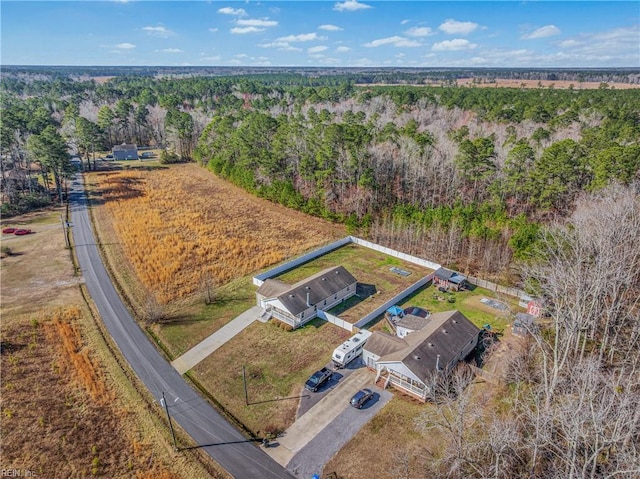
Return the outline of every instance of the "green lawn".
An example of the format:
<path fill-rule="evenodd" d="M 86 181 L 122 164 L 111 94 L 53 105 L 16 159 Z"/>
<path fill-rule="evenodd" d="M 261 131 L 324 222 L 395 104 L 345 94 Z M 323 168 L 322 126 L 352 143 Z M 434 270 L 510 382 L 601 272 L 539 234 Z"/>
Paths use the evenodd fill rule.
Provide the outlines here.
<path fill-rule="evenodd" d="M 248 276 L 233 281 L 215 290 L 215 302 L 210 305 L 205 305 L 203 300 L 187 305 L 183 305 L 165 321 L 153 326 L 153 331 L 174 358 L 179 356 L 222 327 L 243 312 L 255 305 L 255 292 L 256 288 L 252 283 L 252 277 Z"/>
<path fill-rule="evenodd" d="M 279 280 L 292 284 L 328 268 L 336 266 L 344 266 L 356 279 L 361 284 L 374 286 L 376 292 L 372 296 L 359 300 L 354 299 L 345 306 L 341 305 L 331 310 L 332 314 L 340 314 L 341 318 L 349 322 L 354 323 L 364 316 L 432 271 L 428 269 L 370 249 L 353 244 L 348 244 L 278 276 Z M 396 266 L 412 274 L 404 277 L 392 272 L 390 268 Z"/>
<path fill-rule="evenodd" d="M 216 399 L 221 405 L 255 434 L 259 435 L 267 429 L 285 429 L 293 423 L 304 383 L 311 374 L 329 361 L 333 350 L 351 335 L 348 331 L 316 318 L 297 330 L 288 332 L 276 326 L 273 322 L 265 323 L 255 322 L 195 367 L 191 373 Z M 245 404 L 242 374 L 243 364 L 246 368 L 249 401 L 250 405 Z"/>
<path fill-rule="evenodd" d="M 439 291 L 432 284 L 420 289 L 412 295 L 404 299 L 399 305 L 403 309 L 410 306 L 416 306 L 421 307 L 433 313 L 454 310 L 459 310 L 479 328 L 486 324 L 490 324 L 493 329 L 505 329 L 511 322 L 512 315 L 523 310 L 518 304 L 518 299 L 500 295 L 488 290 L 477 287 L 472 291 L 467 290 L 459 292 L 443 293 Z M 510 310 L 502 311 L 483 304 L 479 301 L 484 297 L 497 300 L 508 305 Z M 370 324 L 373 329 L 384 329 L 385 323 L 380 316 Z M 448 302 L 450 296 L 455 302 Z"/>

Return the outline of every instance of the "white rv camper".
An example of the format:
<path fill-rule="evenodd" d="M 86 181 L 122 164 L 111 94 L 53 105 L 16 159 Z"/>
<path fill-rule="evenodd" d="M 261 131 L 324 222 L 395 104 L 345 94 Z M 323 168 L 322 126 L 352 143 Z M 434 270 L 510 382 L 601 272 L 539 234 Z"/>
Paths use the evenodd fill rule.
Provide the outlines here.
<path fill-rule="evenodd" d="M 334 350 L 332 357 L 333 362 L 336 368 L 344 367 L 354 359 L 363 353 L 363 347 L 368 339 L 373 334 L 367 330 L 360 330 L 360 331 Z"/>

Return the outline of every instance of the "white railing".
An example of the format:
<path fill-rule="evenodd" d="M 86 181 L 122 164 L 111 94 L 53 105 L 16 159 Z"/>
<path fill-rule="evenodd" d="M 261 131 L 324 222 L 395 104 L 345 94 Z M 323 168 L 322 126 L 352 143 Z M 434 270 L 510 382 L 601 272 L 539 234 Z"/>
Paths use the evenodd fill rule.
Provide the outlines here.
<path fill-rule="evenodd" d="M 403 389 L 411 392 L 421 397 L 422 398 L 426 398 L 426 387 L 422 387 L 416 386 L 410 383 L 399 378 L 391 373 L 389 377 L 391 383 Z"/>

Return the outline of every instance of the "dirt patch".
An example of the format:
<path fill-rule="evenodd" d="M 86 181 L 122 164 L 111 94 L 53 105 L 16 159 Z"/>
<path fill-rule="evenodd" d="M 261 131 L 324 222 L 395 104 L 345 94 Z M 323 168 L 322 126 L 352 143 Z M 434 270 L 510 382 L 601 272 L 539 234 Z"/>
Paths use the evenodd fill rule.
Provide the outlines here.
<path fill-rule="evenodd" d="M 29 475 L 51 478 L 100 476 L 104 477 L 179 478 L 183 469 L 186 477 L 198 477 L 200 466 L 188 464 L 183 457 L 172 457 L 169 434 L 162 422 L 147 411 L 141 397 L 129 383 L 111 354 L 84 304 L 80 288 L 81 278 L 75 276 L 69 252 L 65 247 L 58 210 L 14 218 L 3 226 L 25 225 L 36 233 L 20 237 L 2 237 L 3 245 L 9 244 L 17 256 L 8 256 L 0 262 L 2 277 L 1 291 L 2 297 L 0 406 L 2 426 L 1 445 L 3 470 L 17 470 L 23 478 Z"/>

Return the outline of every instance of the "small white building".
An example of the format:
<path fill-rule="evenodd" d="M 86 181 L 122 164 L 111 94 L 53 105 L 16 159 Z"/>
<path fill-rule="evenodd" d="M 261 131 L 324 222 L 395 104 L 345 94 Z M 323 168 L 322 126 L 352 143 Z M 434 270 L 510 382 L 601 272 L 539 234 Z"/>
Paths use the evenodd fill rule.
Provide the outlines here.
<path fill-rule="evenodd" d="M 429 385 L 434 375 L 448 373 L 476 347 L 480 330 L 457 310 L 431 314 L 426 325 L 421 329 L 413 332 L 402 338 L 377 331 L 374 331 L 364 347 L 363 359 L 367 367 L 376 371 L 376 382 L 382 377 L 385 381 L 385 386 L 390 385 L 424 402 L 429 392 Z"/>
<path fill-rule="evenodd" d="M 266 315 L 284 322 L 295 328 L 299 327 L 316 317 L 319 309 L 325 311 L 342 302 L 356 293 L 356 280 L 343 266 L 337 266 L 320 272 L 293 285 L 289 285 L 276 279 L 267 279 L 259 288 L 256 293 L 257 304 L 264 309 Z"/>

